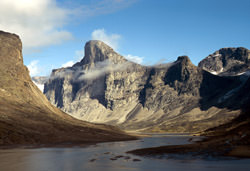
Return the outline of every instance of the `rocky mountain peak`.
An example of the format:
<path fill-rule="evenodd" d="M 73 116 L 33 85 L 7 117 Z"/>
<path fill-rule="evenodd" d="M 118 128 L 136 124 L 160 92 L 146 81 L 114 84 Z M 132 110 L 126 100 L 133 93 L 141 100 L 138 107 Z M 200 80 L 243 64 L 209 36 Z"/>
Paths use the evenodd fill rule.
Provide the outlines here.
<path fill-rule="evenodd" d="M 49 100 L 55 105 L 71 115 L 80 119 L 98 123 L 106 123 L 120 126 L 125 129 L 136 130 L 150 130 L 157 131 L 161 130 L 174 131 L 195 131 L 205 129 L 212 127 L 219 123 L 224 123 L 228 121 L 230 117 L 234 118 L 239 112 L 226 113 L 223 109 L 216 108 L 223 102 L 230 98 L 237 89 L 241 83 L 236 77 L 231 78 L 214 75 L 195 66 L 190 60 L 188 56 L 180 56 L 175 62 L 165 65 L 147 67 L 130 62 L 120 63 L 125 61 L 125 59 L 104 43 L 99 41 L 89 41 L 85 47 L 85 56 L 83 60 L 77 64 L 79 67 L 64 68 L 57 70 L 58 75 L 62 75 L 66 72 L 70 72 L 69 76 L 58 79 L 52 76 L 46 84 L 44 92 Z M 108 62 L 106 60 L 112 61 L 112 65 Z"/>
<path fill-rule="evenodd" d="M 5 57 L 4 53 L 6 56 L 9 51 L 7 50 L 18 51 L 19 51 L 19 55 L 17 56 L 12 55 L 14 56 L 10 58 L 8 58 L 8 63 L 12 63 L 13 65 L 17 63 L 22 63 L 23 61 L 22 52 L 21 54 L 22 48 L 22 44 L 20 39 L 17 35 L 9 33 L 2 31 L 0 31 L 0 40 L 1 44 L 0 48 L 2 55 L 0 56 Z M 1 60 L 1 64 L 4 64 L 4 62 L 2 58 Z"/>
<path fill-rule="evenodd" d="M 191 64 L 192 66 L 192 63 L 188 56 L 179 56 L 177 60 L 177 62 L 181 63 L 182 66 L 190 65 Z"/>
<path fill-rule="evenodd" d="M 225 75 L 236 75 L 243 72 L 247 71 L 250 67 L 250 52 L 248 49 L 241 47 L 237 47 L 239 48 L 223 48 L 215 52 L 204 59 L 199 63 L 199 67 L 212 73 L 218 75 L 216 74 Z"/>
<path fill-rule="evenodd" d="M 240 47 L 236 48 L 222 48 L 216 53 L 219 54 L 223 57 L 221 58 L 224 58 L 233 59 L 245 62 L 248 62 L 250 59 L 250 51 L 247 49 L 243 47 Z"/>
<path fill-rule="evenodd" d="M 16 78 L 25 80 L 29 80 L 28 74 L 26 75 L 22 73 L 24 73 L 28 72 L 27 68 L 23 65 L 22 47 L 22 43 L 20 39 L 17 35 L 9 33 L 2 31 L 0 31 L 0 74 L 2 78 L 4 77 L 7 79 L 12 78 Z"/>
<path fill-rule="evenodd" d="M 168 70 L 165 77 L 165 84 L 167 84 L 174 88 L 174 89 L 178 91 L 179 95 L 181 93 L 189 93 L 197 95 L 199 93 L 196 91 L 192 88 L 198 85 L 201 79 L 200 77 L 201 77 L 199 69 L 194 65 L 192 63 L 188 56 L 179 56 L 177 60 Z"/>
<path fill-rule="evenodd" d="M 85 45 L 85 55 L 81 62 L 76 64 L 77 65 L 90 65 L 92 66 L 96 64 L 97 63 L 102 62 L 107 60 L 115 64 L 120 63 L 122 63 L 126 61 L 126 59 L 117 53 L 109 46 L 103 42 L 98 40 L 89 40 Z"/>

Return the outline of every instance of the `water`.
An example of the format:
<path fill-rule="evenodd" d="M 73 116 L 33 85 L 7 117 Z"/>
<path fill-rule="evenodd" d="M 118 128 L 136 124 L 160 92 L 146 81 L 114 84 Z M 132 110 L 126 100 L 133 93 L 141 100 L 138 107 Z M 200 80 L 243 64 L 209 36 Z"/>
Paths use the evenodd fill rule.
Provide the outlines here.
<path fill-rule="evenodd" d="M 183 136 L 167 135 L 155 135 L 153 136 L 144 138 L 140 140 L 125 142 L 120 142 L 102 143 L 83 148 L 82 147 L 62 148 L 49 148 L 27 149 L 16 149 L 0 150 L 0 170 L 7 171 L 80 171 L 84 170 L 103 171 L 131 170 L 142 171 L 171 170 L 169 171 L 190 170 L 200 170 L 204 171 L 209 170 L 228 171 L 233 170 L 231 171 L 250 170 L 250 159 L 227 159 L 223 158 L 217 159 L 208 159 L 184 157 L 176 156 L 176 158 L 161 158 L 163 159 L 155 158 L 145 158 L 124 153 L 127 151 L 135 149 L 155 146 L 168 145 L 185 144 L 189 143 L 190 136 L 182 135 Z"/>

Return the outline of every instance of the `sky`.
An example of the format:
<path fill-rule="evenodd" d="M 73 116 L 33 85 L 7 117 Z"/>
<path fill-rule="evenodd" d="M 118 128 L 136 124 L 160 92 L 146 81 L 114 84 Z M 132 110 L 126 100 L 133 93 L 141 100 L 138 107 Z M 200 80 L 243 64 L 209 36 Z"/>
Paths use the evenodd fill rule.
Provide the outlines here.
<path fill-rule="evenodd" d="M 0 30 L 18 34 L 23 42 L 23 52 L 24 64 L 29 68 L 31 76 L 41 76 L 50 75 L 52 69 L 70 66 L 84 57 L 84 46 L 86 42 L 92 39 L 104 41 L 115 50 L 126 58 L 143 65 L 152 65 L 163 62 L 171 62 L 176 60 L 178 56 L 185 55 L 189 56 L 192 62 L 196 65 L 205 57 L 224 47 L 244 47 L 250 49 L 250 0 L 156 0 L 67 0 L 0 0 Z"/>

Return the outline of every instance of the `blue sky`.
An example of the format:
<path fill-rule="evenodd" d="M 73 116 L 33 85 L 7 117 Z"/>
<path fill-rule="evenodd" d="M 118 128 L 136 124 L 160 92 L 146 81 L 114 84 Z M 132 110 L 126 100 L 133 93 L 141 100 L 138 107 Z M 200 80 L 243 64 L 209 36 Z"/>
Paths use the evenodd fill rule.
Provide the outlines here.
<path fill-rule="evenodd" d="M 6 31 L 14 32 L 20 35 L 24 48 L 23 53 L 25 65 L 29 66 L 32 75 L 49 75 L 53 68 L 58 68 L 67 63 L 72 63 L 80 60 L 83 56 L 83 50 L 85 42 L 93 38 L 102 40 L 110 45 L 121 54 L 146 65 L 152 65 L 160 61 L 169 62 L 176 60 L 179 55 L 188 55 L 194 64 L 197 65 L 199 61 L 220 48 L 227 47 L 245 47 L 250 49 L 250 0 L 146 0 L 89 0 L 83 1 L 77 0 L 73 1 L 51 0 L 18 0 L 11 2 L 4 0 L 0 5 L 0 29 Z M 8 9 L 7 7 L 11 8 L 12 15 L 8 15 L 8 11 L 1 8 Z M 22 9 L 18 6 L 13 11 L 13 6 L 23 4 Z"/>

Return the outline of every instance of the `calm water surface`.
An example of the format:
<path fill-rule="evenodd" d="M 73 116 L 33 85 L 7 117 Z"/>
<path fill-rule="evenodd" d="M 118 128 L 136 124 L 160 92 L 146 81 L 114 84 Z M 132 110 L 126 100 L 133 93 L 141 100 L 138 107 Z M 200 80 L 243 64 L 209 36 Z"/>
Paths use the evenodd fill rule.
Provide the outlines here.
<path fill-rule="evenodd" d="M 221 159 L 209 158 L 203 159 L 203 158 L 184 156 L 176 156 L 172 158 L 144 158 L 124 153 L 127 151 L 140 148 L 167 145 L 185 144 L 189 143 L 190 136 L 164 135 L 156 135 L 139 140 L 126 142 L 121 142 L 103 143 L 83 148 L 78 147 L 68 148 L 49 148 L 27 149 L 16 149 L 0 150 L 0 170 L 3 171 L 78 171 L 87 170 L 100 171 L 134 170 L 145 171 L 168 170 L 172 171 L 195 170 L 200 170 L 204 171 L 208 170 L 229 171 L 241 171 L 250 170 L 250 159 L 231 159 L 219 158 Z M 200 137 L 196 137 L 197 140 Z"/>

